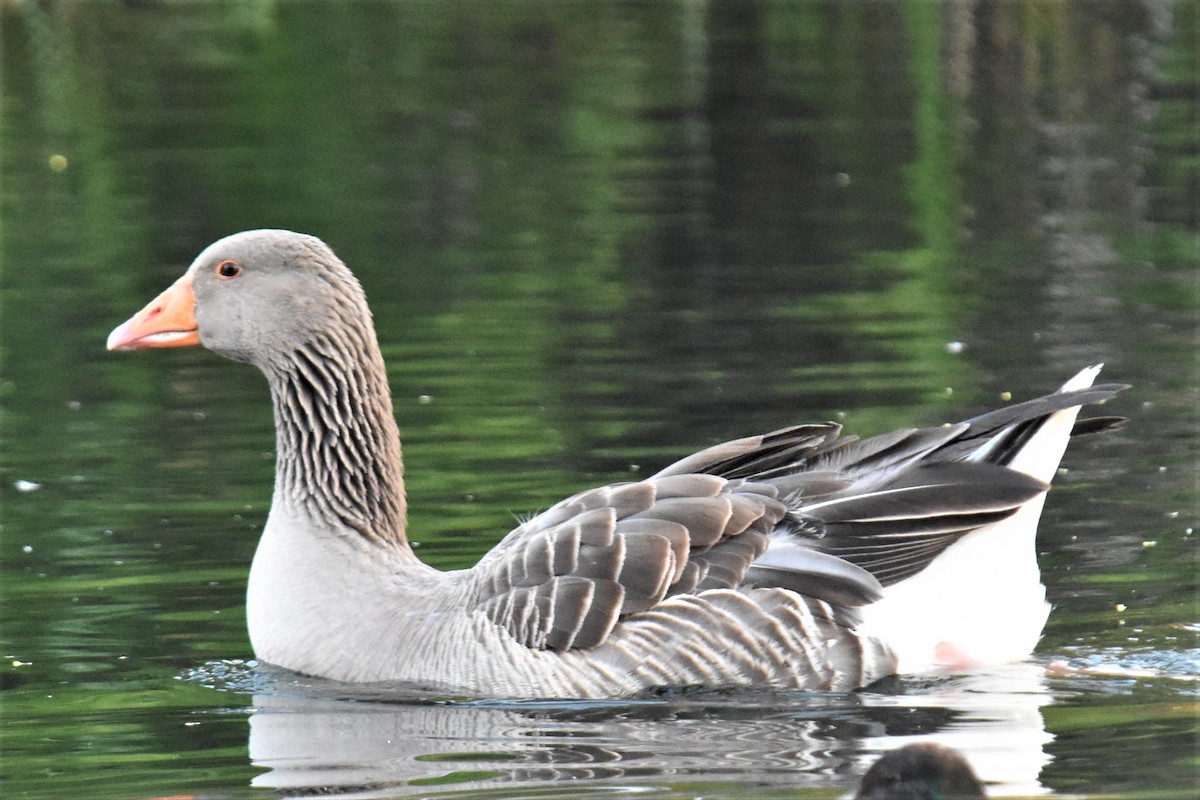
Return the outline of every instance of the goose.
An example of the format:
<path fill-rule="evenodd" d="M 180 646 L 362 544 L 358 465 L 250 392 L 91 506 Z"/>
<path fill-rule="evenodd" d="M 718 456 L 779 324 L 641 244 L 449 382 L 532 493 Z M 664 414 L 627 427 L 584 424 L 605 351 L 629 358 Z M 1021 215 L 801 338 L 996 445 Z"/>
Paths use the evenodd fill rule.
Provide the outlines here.
<path fill-rule="evenodd" d="M 273 403 L 277 453 L 272 503 L 249 572 L 245 620 L 256 659 L 297 672 L 339 681 L 417 685 L 456 696 L 507 698 L 611 698 L 702 687 L 850 691 L 891 675 L 1023 660 L 1029 656 L 1050 613 L 1033 545 L 1047 488 L 1072 434 L 1114 429 L 1121 418 L 1076 419 L 1080 406 L 1104 402 L 1126 386 L 1094 384 L 1101 365 L 1085 368 L 1054 393 L 940 427 L 910 428 L 859 440 L 830 422 L 797 425 L 708 447 L 642 479 L 577 493 L 521 523 L 471 568 L 444 572 L 419 561 L 408 541 L 400 443 L 384 366 L 363 288 L 342 261 L 318 237 L 282 230 L 251 230 L 224 237 L 204 249 L 177 281 L 107 337 L 109 351 L 201 345 L 217 354 L 254 365 L 266 375 Z"/>

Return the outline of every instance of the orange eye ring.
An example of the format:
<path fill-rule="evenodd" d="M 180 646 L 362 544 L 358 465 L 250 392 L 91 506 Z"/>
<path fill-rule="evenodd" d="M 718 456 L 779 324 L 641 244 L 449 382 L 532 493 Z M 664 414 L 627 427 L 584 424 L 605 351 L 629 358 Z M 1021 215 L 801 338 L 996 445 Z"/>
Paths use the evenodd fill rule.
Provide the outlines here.
<path fill-rule="evenodd" d="M 216 267 L 215 271 L 218 278 L 226 280 L 236 278 L 242 275 L 243 271 L 243 267 L 237 262 L 233 260 L 222 260 Z"/>

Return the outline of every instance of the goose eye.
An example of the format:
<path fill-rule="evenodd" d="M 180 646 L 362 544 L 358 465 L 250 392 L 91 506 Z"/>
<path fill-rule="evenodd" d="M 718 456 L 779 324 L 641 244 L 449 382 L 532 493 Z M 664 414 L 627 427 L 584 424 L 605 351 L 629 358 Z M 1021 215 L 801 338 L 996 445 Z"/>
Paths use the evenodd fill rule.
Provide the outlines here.
<path fill-rule="evenodd" d="M 238 262 L 231 260 L 226 260 L 219 263 L 216 268 L 216 273 L 219 278 L 226 279 L 230 279 L 238 277 L 242 274 L 243 270 L 242 266 Z"/>

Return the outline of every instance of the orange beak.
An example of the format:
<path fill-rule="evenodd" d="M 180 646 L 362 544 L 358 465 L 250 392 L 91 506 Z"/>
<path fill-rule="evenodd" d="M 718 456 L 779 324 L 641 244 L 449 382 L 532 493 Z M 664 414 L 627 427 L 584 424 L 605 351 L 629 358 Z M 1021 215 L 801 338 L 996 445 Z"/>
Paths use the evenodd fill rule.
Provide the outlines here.
<path fill-rule="evenodd" d="M 174 347 L 199 345 L 198 325 L 194 313 L 195 297 L 189 275 L 185 274 L 144 308 L 111 332 L 107 340 L 107 350 L 127 350 L 158 347 Z"/>

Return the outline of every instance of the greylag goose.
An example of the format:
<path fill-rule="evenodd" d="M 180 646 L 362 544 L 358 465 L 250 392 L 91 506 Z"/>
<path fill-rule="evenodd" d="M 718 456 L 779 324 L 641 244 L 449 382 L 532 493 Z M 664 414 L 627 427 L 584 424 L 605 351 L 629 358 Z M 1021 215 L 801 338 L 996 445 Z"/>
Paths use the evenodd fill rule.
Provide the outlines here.
<path fill-rule="evenodd" d="M 273 501 L 249 574 L 246 621 L 255 655 L 267 663 L 340 681 L 414 683 L 456 695 L 555 698 L 617 697 L 674 687 L 765 687 L 847 691 L 891 674 L 1024 659 L 1033 651 L 1049 612 L 1035 557 L 1034 536 L 1044 497 L 1071 434 L 1113 428 L 1118 418 L 1075 421 L 1080 405 L 1103 402 L 1125 386 L 1093 384 L 1100 367 L 1085 368 L 1057 392 L 944 427 L 905 429 L 859 441 L 831 423 L 801 425 L 716 445 L 680 460 L 644 480 L 601 487 L 569 497 L 516 527 L 470 569 L 443 572 L 421 562 L 408 544 L 401 452 L 384 365 L 363 291 L 348 267 L 318 238 L 282 230 L 255 230 L 231 235 L 208 246 L 172 286 L 109 335 L 109 350 L 197 345 L 257 367 L 268 377 L 274 407 L 277 455 Z"/>

